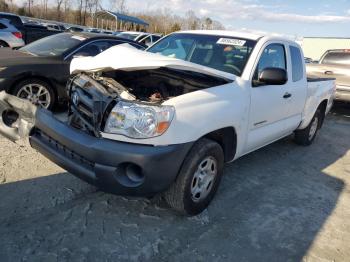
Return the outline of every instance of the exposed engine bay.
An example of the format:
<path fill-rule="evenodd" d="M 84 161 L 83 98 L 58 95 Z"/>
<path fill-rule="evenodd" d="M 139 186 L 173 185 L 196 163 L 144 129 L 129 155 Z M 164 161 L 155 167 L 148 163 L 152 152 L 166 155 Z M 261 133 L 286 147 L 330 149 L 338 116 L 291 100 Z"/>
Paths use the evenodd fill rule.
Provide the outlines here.
<path fill-rule="evenodd" d="M 192 72 L 167 68 L 158 68 L 160 69 L 155 69 L 131 71 L 124 71 L 120 70 L 106 71 L 91 75 L 95 80 L 107 86 L 110 91 L 115 90 L 120 94 L 120 91 L 127 91 L 130 96 L 123 99 L 137 100 L 147 102 L 158 103 L 180 95 L 195 91 L 225 84 L 230 80 L 226 81 L 224 79 L 199 73 Z"/>
<path fill-rule="evenodd" d="M 68 94 L 70 98 L 69 113 L 70 124 L 75 127 L 94 134 L 95 136 L 99 136 L 101 130 L 103 130 L 106 119 L 115 105 L 120 101 L 131 101 L 153 105 L 160 105 L 165 101 L 174 97 L 188 93 L 212 87 L 226 84 L 232 81 L 217 77 L 194 72 L 167 68 L 162 68 L 130 71 L 114 70 L 104 70 L 96 72 L 82 73 L 73 76 L 68 84 Z"/>

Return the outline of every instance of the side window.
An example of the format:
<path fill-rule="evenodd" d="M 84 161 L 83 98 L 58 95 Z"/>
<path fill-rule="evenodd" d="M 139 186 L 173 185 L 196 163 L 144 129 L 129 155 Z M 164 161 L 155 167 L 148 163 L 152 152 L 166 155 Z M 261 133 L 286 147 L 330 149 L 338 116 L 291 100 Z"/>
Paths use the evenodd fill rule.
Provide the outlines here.
<path fill-rule="evenodd" d="M 8 19 L 13 26 L 17 27 L 17 29 L 20 29 L 22 26 L 22 22 L 20 18 L 16 16 L 9 15 L 3 14 L 5 15 L 1 14 L 0 16 L 0 20 L 2 18 Z"/>
<path fill-rule="evenodd" d="M 6 29 L 7 28 L 4 24 L 0 23 L 0 29 Z"/>
<path fill-rule="evenodd" d="M 294 46 L 290 46 L 289 48 L 290 50 L 292 66 L 292 78 L 293 82 L 296 82 L 302 79 L 303 79 L 303 67 L 302 56 L 299 48 L 298 48 Z"/>
<path fill-rule="evenodd" d="M 149 36 L 145 38 L 140 41 L 140 43 L 142 43 L 148 46 L 152 44 L 152 41 L 151 36 Z"/>
<path fill-rule="evenodd" d="M 264 50 L 261 56 L 254 74 L 254 76 L 253 80 L 258 80 L 258 78 L 261 72 L 266 68 L 276 68 L 287 69 L 286 66 L 286 55 L 284 46 L 281 44 L 269 44 Z"/>
<path fill-rule="evenodd" d="M 157 41 L 162 37 L 160 36 L 154 35 L 153 38 L 153 43 Z"/>
<path fill-rule="evenodd" d="M 109 42 L 111 41 L 97 41 L 88 44 L 79 50 L 78 51 L 77 53 L 82 53 L 86 56 L 95 56 L 99 54 L 107 49 L 113 45 Z"/>

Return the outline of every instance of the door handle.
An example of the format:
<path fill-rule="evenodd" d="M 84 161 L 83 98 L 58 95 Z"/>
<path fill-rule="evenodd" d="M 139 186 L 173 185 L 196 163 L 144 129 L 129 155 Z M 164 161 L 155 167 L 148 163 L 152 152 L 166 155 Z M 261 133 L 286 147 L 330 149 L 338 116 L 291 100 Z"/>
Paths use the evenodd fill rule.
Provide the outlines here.
<path fill-rule="evenodd" d="M 333 71 L 325 71 L 324 74 L 329 75 L 333 75 Z"/>
<path fill-rule="evenodd" d="M 286 99 L 290 98 L 292 95 L 293 94 L 291 94 L 287 92 L 287 93 L 284 94 L 283 98 Z"/>

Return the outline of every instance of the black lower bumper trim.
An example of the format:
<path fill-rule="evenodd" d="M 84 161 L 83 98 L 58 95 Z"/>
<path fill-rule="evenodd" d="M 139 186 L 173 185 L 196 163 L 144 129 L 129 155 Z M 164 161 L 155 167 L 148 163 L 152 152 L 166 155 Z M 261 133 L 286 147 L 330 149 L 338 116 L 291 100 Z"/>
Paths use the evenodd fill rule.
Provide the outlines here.
<path fill-rule="evenodd" d="M 46 110 L 40 109 L 37 113 L 35 127 L 30 137 L 30 142 L 33 147 L 52 161 L 76 176 L 90 183 L 99 187 L 105 191 L 117 194 L 126 195 L 144 196 L 153 195 L 167 189 L 175 179 L 184 160 L 193 143 L 182 144 L 166 146 L 152 146 L 120 142 L 91 136 L 76 129 L 71 127 L 55 118 L 51 113 Z"/>

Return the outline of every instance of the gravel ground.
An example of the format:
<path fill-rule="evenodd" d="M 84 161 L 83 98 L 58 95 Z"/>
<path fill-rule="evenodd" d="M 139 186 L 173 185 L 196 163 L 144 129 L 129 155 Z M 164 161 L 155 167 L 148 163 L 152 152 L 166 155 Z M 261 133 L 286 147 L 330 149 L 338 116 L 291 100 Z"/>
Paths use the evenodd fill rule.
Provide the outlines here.
<path fill-rule="evenodd" d="M 30 148 L 26 142 L 14 144 L 0 137 L 0 261 L 212 261 L 349 261 L 350 255 L 350 107 L 337 107 L 328 117 L 314 144 L 310 147 L 298 147 L 288 137 L 226 166 L 223 180 L 216 197 L 208 209 L 199 216 L 191 218 L 182 217 L 168 209 L 163 202 L 158 200 L 132 199 L 103 193 L 67 173 Z"/>

